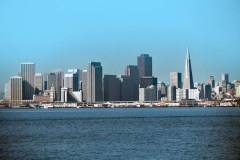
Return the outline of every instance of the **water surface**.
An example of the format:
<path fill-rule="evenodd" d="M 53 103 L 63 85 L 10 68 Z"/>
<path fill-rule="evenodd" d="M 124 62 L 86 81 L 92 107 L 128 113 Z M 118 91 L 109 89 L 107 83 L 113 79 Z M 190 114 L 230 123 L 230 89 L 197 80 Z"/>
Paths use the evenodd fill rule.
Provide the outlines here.
<path fill-rule="evenodd" d="M 7 159 L 240 159 L 240 108 L 194 108 L 112 108 L 68 109 L 0 109 L 0 158 Z"/>

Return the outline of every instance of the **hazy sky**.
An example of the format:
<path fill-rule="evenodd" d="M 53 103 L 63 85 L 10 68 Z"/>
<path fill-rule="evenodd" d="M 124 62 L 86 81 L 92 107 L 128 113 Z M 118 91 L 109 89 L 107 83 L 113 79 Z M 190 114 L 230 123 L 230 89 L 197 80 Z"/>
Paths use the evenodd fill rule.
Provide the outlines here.
<path fill-rule="evenodd" d="M 10 77 L 16 75 L 20 70 L 20 63 L 28 61 L 36 63 L 36 72 L 43 73 L 58 68 L 62 68 L 65 72 L 69 68 L 75 68 L 86 69 L 88 61 L 98 61 L 102 63 L 104 74 L 115 74 L 120 75 L 124 73 L 125 66 L 129 64 L 137 64 L 137 56 L 142 53 L 149 54 L 153 57 L 153 72 L 154 76 L 158 77 L 158 81 L 163 81 L 169 84 L 169 72 L 177 71 L 183 73 L 184 69 L 186 54 L 186 47 L 188 46 L 191 54 L 193 75 L 194 82 L 204 82 L 208 79 L 209 75 L 213 75 L 216 80 L 220 80 L 220 75 L 224 72 L 229 73 L 230 80 L 240 79 L 240 0 L 234 0 L 122 0 L 78 0 L 74 1 L 68 0 L 63 1 L 57 0 L 42 0 L 38 1 L 32 0 L 27 1 L 25 0 L 0 0 L 0 91 L 4 91 L 4 84 L 9 81 Z"/>

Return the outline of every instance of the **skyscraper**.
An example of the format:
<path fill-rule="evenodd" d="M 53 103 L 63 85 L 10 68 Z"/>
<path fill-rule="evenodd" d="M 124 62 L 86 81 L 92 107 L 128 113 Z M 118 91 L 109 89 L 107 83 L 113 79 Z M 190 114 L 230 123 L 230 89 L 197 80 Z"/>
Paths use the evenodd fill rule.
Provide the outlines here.
<path fill-rule="evenodd" d="M 221 76 L 221 80 L 226 82 L 227 85 L 229 82 L 229 75 L 227 73 L 223 73 Z"/>
<path fill-rule="evenodd" d="M 168 86 L 167 97 L 168 101 L 175 101 L 176 99 L 176 86 L 170 86 L 172 85 Z"/>
<path fill-rule="evenodd" d="M 152 57 L 149 56 L 149 54 L 141 54 L 140 57 L 139 55 L 137 61 L 138 59 L 139 78 L 141 78 L 147 76 L 152 76 Z"/>
<path fill-rule="evenodd" d="M 118 79 L 116 75 L 104 75 L 103 84 L 103 89 L 104 101 L 120 101 L 120 82 L 119 77 Z"/>
<path fill-rule="evenodd" d="M 38 94 L 43 92 L 43 77 L 41 73 L 36 73 L 34 79 L 34 84 L 35 94 Z"/>
<path fill-rule="evenodd" d="M 57 101 L 61 101 L 61 89 L 63 86 L 63 71 L 60 69 L 56 69 L 58 70 L 53 70 L 53 71 L 48 73 L 44 73 L 44 86 L 45 90 L 51 90 L 52 85 L 53 86 L 55 90 L 56 94 L 55 92 L 55 97 Z"/>
<path fill-rule="evenodd" d="M 133 99 L 134 101 L 138 101 L 139 99 L 139 73 L 138 66 L 134 65 L 127 65 L 125 69 L 125 75 L 129 76 L 133 83 Z"/>
<path fill-rule="evenodd" d="M 23 94 L 22 93 L 22 77 L 16 76 L 12 77 L 11 78 L 10 83 L 11 93 L 10 91 L 11 97 L 11 104 L 14 106 L 19 104 L 19 103 L 22 99 Z"/>
<path fill-rule="evenodd" d="M 21 74 L 23 85 L 22 84 L 23 93 L 23 97 L 22 95 L 23 100 L 33 100 L 34 88 L 34 84 L 35 68 L 35 63 L 21 63 Z"/>
<path fill-rule="evenodd" d="M 87 70 L 83 70 L 82 73 L 82 87 L 83 97 L 83 101 L 87 101 Z"/>
<path fill-rule="evenodd" d="M 170 85 L 176 86 L 176 88 L 182 88 L 182 77 L 181 73 L 177 72 L 171 72 L 170 75 Z"/>
<path fill-rule="evenodd" d="M 130 77 L 131 76 L 121 75 L 121 77 L 119 79 L 121 83 L 121 101 L 133 101 L 133 83 Z"/>
<path fill-rule="evenodd" d="M 11 97 L 11 89 L 10 85 L 11 87 L 10 82 L 6 83 L 5 84 L 5 97 L 3 98 L 8 99 L 12 98 Z"/>
<path fill-rule="evenodd" d="M 187 49 L 186 63 L 185 66 L 185 73 L 184 78 L 183 89 L 194 89 L 193 79 L 192 72 L 191 63 L 190 54 L 188 48 Z"/>
<path fill-rule="evenodd" d="M 78 80 L 79 76 L 78 74 L 68 73 L 70 74 L 65 74 L 64 79 L 64 87 L 69 89 L 69 91 L 78 91 L 79 86 L 79 82 Z"/>
<path fill-rule="evenodd" d="M 207 79 L 207 84 L 211 85 L 211 88 L 214 88 L 215 86 L 215 81 L 213 76 L 210 76 L 208 81 Z"/>
<path fill-rule="evenodd" d="M 92 102 L 103 101 L 102 82 L 102 67 L 100 62 L 89 62 L 88 64 L 87 81 L 87 100 L 88 102 Z"/>

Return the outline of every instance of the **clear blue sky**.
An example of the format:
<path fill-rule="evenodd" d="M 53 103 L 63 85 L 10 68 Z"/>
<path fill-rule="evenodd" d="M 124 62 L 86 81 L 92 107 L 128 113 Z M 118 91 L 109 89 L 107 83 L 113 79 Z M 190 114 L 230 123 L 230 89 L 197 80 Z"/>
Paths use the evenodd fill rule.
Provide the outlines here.
<path fill-rule="evenodd" d="M 220 74 L 224 72 L 229 73 L 231 81 L 235 79 L 240 79 L 240 0 L 234 0 L 122 0 L 67 0 L 63 1 L 57 0 L 42 0 L 38 1 L 32 0 L 0 0 L 0 91 L 4 91 L 4 84 L 8 81 L 10 77 L 16 75 L 20 70 L 20 63 L 28 61 L 36 63 L 36 72 L 43 73 L 57 68 L 61 68 L 65 71 L 69 68 L 76 68 L 85 69 L 89 61 L 98 61 L 102 62 L 103 70 L 104 74 L 123 74 L 125 66 L 129 64 L 136 64 L 138 55 L 142 53 L 149 54 L 153 57 L 153 72 L 154 76 L 158 77 L 158 81 L 163 81 L 169 84 L 169 72 L 176 71 L 184 73 L 184 69 L 186 53 L 186 48 L 188 45 L 191 56 L 194 82 L 204 82 L 208 79 L 209 75 L 214 75 L 216 80 L 220 80 Z"/>

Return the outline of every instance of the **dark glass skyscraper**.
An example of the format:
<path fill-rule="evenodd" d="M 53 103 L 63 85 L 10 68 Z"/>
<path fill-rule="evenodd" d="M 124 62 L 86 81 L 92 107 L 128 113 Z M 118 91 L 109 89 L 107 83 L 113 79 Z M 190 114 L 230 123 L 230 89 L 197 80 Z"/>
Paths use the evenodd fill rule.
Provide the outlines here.
<path fill-rule="evenodd" d="M 185 73 L 184 78 L 183 89 L 194 89 L 193 78 L 192 74 L 191 61 L 189 51 L 187 47 L 187 54 L 185 68 Z"/>
<path fill-rule="evenodd" d="M 120 82 L 119 77 L 118 79 L 116 75 L 104 75 L 103 82 L 103 89 L 104 101 L 120 101 Z"/>
<path fill-rule="evenodd" d="M 139 78 L 141 78 L 147 76 L 152 76 L 152 57 L 149 56 L 149 54 L 140 54 L 142 55 L 138 56 L 138 64 L 139 74 Z"/>
<path fill-rule="evenodd" d="M 133 87 L 133 99 L 131 100 L 136 101 L 140 100 L 139 99 L 139 73 L 138 66 L 134 65 L 128 65 L 127 67 L 126 65 L 125 71 L 125 75 L 130 77 L 131 81 L 132 79 Z"/>

